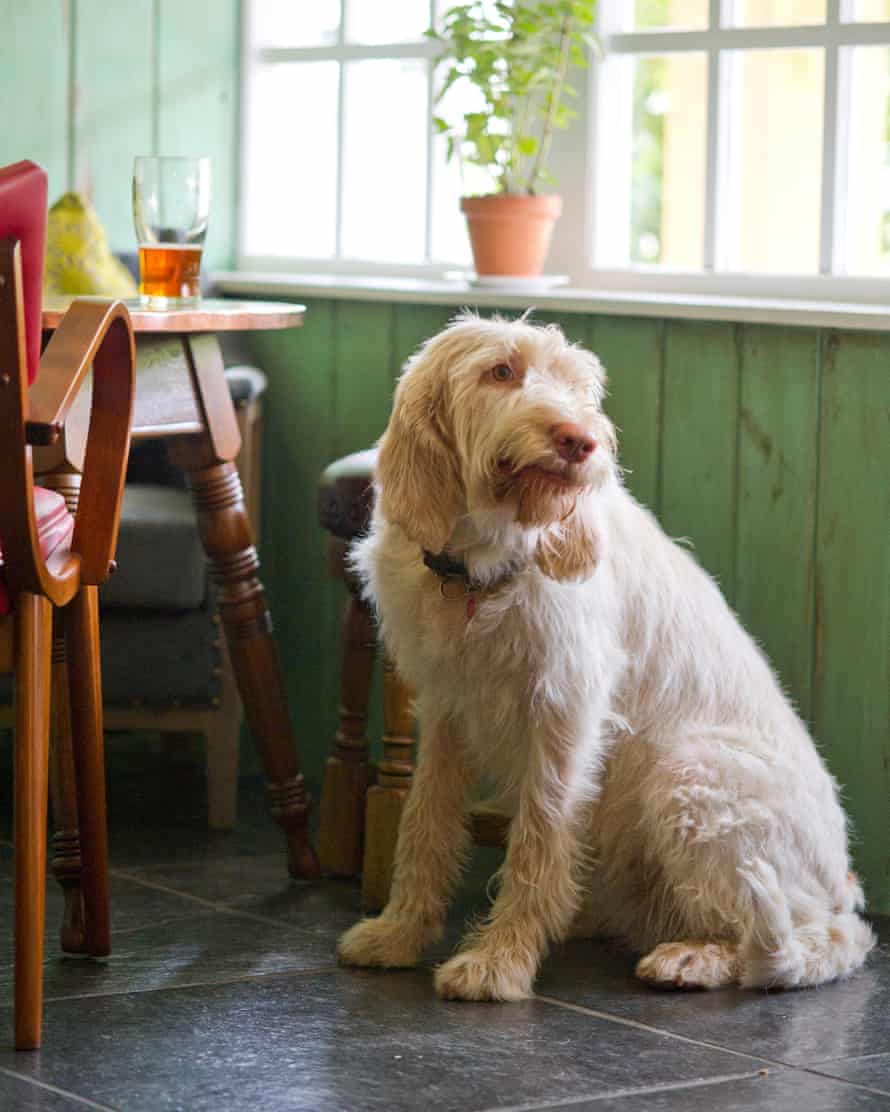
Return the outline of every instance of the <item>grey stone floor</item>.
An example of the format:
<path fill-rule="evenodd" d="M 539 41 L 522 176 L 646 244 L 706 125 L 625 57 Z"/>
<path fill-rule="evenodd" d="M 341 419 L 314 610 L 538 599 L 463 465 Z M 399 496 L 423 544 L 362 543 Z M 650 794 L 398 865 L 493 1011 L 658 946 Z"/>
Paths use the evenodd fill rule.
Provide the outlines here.
<path fill-rule="evenodd" d="M 655 993 L 633 979 L 634 956 L 604 945 L 572 942 L 553 953 L 544 965 L 535 1000 L 516 1005 L 475 1005 L 438 1002 L 432 992 L 431 961 L 415 971 L 383 973 L 340 970 L 334 959 L 334 939 L 358 914 L 358 888 L 347 881 L 308 887 L 288 881 L 277 831 L 265 818 L 261 784 L 252 776 L 242 782 L 240 827 L 230 835 L 212 835 L 202 827 L 203 781 L 195 762 L 174 763 L 129 741 L 109 745 L 114 955 L 105 963 L 61 957 L 55 940 L 61 904 L 54 885 L 49 886 L 44 1048 L 35 1054 L 10 1051 L 12 1035 L 11 857 L 8 841 L 8 761 L 0 756 L 0 888 L 0 1109 L 4 1112 L 74 1112 L 78 1109 L 116 1109 L 136 1112 L 257 1110 L 520 1110 L 564 1108 L 624 1112 L 683 1110 L 842 1112 L 890 1107 L 890 952 L 882 947 L 850 982 L 797 993 Z M 498 862 L 492 851 L 479 851 L 452 921 L 447 944 L 453 946 L 464 918 L 485 905 L 485 880 Z M 890 922 L 878 924 L 884 946 L 890 945 Z"/>

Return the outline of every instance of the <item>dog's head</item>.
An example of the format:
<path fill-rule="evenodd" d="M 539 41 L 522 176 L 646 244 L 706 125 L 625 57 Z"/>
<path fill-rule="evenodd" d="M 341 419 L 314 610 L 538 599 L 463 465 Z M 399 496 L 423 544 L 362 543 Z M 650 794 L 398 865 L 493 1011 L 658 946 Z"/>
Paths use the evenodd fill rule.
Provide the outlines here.
<path fill-rule="evenodd" d="M 615 431 L 601 408 L 605 385 L 604 371 L 595 355 L 567 342 L 558 326 L 534 326 L 525 321 L 485 320 L 469 314 L 460 316 L 442 332 L 428 341 L 408 363 L 397 387 L 392 417 L 380 444 L 377 476 L 381 513 L 426 548 L 437 553 L 445 546 L 460 515 L 469 514 L 478 530 L 502 533 L 510 527 L 538 531 L 537 560 L 544 571 L 555 578 L 575 578 L 588 572 L 596 562 L 596 545 L 587 498 L 614 473 Z"/>

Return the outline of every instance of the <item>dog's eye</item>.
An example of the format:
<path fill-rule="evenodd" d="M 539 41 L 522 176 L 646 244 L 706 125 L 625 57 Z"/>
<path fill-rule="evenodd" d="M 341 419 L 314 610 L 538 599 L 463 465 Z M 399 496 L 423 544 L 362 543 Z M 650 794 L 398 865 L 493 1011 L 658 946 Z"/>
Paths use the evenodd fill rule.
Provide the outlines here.
<path fill-rule="evenodd" d="M 515 377 L 513 370 L 508 364 L 503 363 L 495 366 L 491 369 L 490 374 L 494 381 L 501 383 L 513 381 Z"/>

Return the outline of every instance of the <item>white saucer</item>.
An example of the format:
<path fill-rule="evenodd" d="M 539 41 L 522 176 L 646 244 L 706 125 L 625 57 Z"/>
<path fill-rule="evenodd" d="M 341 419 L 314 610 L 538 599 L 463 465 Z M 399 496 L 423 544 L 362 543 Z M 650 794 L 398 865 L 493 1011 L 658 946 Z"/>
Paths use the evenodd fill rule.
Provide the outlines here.
<path fill-rule="evenodd" d="M 476 288 L 497 289 L 510 292 L 525 293 L 545 292 L 550 289 L 566 285 L 570 282 L 568 275 L 512 276 L 500 275 L 482 276 L 471 274 L 466 279 L 469 285 Z"/>

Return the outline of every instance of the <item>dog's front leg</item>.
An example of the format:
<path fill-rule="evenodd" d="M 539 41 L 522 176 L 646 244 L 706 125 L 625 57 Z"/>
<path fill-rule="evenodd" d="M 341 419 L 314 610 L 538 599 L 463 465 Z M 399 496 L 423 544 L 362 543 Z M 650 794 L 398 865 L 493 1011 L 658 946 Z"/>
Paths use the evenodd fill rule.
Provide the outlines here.
<path fill-rule="evenodd" d="M 467 825 L 469 772 L 463 749 L 450 721 L 425 715 L 421 706 L 421 736 L 418 766 L 400 823 L 392 886 L 388 903 L 379 917 L 361 920 L 341 937 L 337 953 L 345 963 L 364 966 L 402 967 L 416 965 L 425 947 L 440 938 L 447 905 L 457 883 L 470 841 Z"/>
<path fill-rule="evenodd" d="M 440 996 L 450 999 L 514 1001 L 529 997 L 540 959 L 545 953 L 548 940 L 564 937 L 579 906 L 580 820 L 586 814 L 591 792 L 592 761 L 585 760 L 581 742 L 569 743 L 561 729 L 534 737 L 516 814 L 510 828 L 506 855 L 500 874 L 500 889 L 487 920 L 465 940 L 459 952 L 436 971 L 436 987 Z"/>

